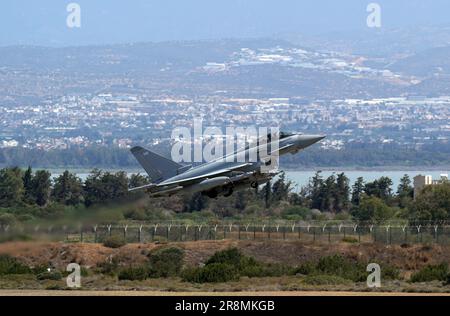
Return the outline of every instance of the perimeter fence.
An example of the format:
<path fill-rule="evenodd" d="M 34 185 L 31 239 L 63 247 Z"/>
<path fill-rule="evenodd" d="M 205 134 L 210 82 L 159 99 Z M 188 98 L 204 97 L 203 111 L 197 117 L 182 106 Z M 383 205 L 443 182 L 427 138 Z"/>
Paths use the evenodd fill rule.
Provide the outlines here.
<path fill-rule="evenodd" d="M 358 223 L 354 222 L 324 221 L 299 222 L 281 221 L 262 222 L 228 221 L 197 223 L 172 221 L 168 222 L 115 224 L 75 225 L 38 224 L 13 227 L 6 225 L 0 226 L 0 241 L 16 240 L 18 239 L 49 240 L 71 242 L 82 242 L 101 243 L 113 236 L 119 237 L 130 243 L 167 242 L 174 242 L 229 239 L 236 240 L 284 240 L 291 241 L 295 240 L 307 242 L 328 243 L 348 242 L 353 243 L 371 243 L 398 244 L 427 243 L 450 244 L 450 223 L 444 222 L 393 222 L 378 224 L 363 222 Z"/>

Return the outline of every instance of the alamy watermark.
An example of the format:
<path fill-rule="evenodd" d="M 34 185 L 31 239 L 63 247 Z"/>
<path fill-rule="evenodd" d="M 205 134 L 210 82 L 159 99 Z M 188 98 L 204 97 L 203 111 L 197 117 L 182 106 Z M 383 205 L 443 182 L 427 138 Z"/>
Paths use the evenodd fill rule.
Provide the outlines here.
<path fill-rule="evenodd" d="M 72 288 L 80 288 L 81 286 L 81 268 L 79 264 L 75 263 L 70 263 L 69 265 L 68 263 L 66 270 L 68 272 L 72 272 L 67 276 L 66 281 L 66 283 L 67 287 Z"/>
<path fill-rule="evenodd" d="M 369 263 L 366 269 L 367 272 L 372 272 L 368 275 L 367 280 L 367 286 L 370 288 L 377 288 L 381 287 L 381 268 L 379 264 L 375 263 Z"/>
<path fill-rule="evenodd" d="M 381 8 L 380 4 L 373 2 L 375 3 L 369 3 L 366 8 L 366 11 L 370 14 L 367 16 L 366 23 L 369 28 L 380 28 L 381 26 Z"/>
<path fill-rule="evenodd" d="M 81 26 L 81 8 L 79 4 L 74 2 L 70 3 L 66 6 L 66 11 L 69 13 L 66 19 L 66 24 L 68 28 L 80 28 Z"/>
<path fill-rule="evenodd" d="M 202 120 L 194 119 L 193 128 L 185 127 L 176 127 L 172 132 L 171 138 L 176 141 L 171 150 L 171 159 L 176 162 L 197 163 L 217 161 L 259 163 L 261 164 L 261 172 L 270 172 L 278 169 L 279 153 L 279 137 L 280 133 L 278 127 L 226 127 L 224 132 L 220 127 L 213 126 L 209 126 L 204 129 Z"/>

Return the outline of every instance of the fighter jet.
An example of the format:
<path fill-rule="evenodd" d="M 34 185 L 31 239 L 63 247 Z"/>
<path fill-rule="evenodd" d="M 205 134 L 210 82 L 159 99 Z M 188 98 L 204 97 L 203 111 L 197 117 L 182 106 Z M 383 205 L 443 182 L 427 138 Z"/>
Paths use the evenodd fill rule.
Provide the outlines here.
<path fill-rule="evenodd" d="M 274 154 L 283 155 L 289 153 L 294 154 L 321 140 L 326 137 L 321 135 L 312 135 L 296 134 L 281 132 L 278 138 L 276 147 L 268 134 L 265 144 L 256 143 L 235 151 L 231 154 L 196 166 L 185 166 L 138 146 L 132 148 L 131 152 L 149 176 L 151 183 L 142 186 L 129 189 L 130 191 L 141 190 L 146 190 L 150 195 L 155 197 L 168 196 L 176 194 L 190 194 L 199 192 L 211 198 L 215 198 L 220 195 L 229 196 L 236 190 L 248 188 L 255 188 L 267 182 L 278 173 L 262 171 L 264 167 L 272 164 L 271 158 Z M 253 162 L 249 161 L 239 162 L 238 157 L 253 157 L 256 155 L 257 159 Z M 275 147 L 276 153 L 270 150 Z"/>

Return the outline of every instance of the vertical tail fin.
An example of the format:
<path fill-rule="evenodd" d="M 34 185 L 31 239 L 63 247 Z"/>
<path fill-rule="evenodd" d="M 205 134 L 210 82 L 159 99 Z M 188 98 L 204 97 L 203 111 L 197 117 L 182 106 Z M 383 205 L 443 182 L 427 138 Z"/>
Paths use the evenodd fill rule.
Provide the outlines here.
<path fill-rule="evenodd" d="M 183 166 L 169 159 L 163 157 L 157 154 L 138 146 L 131 148 L 131 152 L 139 163 L 145 170 L 149 176 L 152 182 L 157 183 L 176 175 L 180 172 L 177 171 Z"/>

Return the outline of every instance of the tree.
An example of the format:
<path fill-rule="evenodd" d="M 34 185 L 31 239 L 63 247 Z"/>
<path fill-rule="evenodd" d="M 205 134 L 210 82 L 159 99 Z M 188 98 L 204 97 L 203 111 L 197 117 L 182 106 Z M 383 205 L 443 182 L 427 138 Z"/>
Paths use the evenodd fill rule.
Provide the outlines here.
<path fill-rule="evenodd" d="M 290 192 L 292 183 L 291 181 L 287 181 L 286 178 L 285 172 L 281 172 L 278 178 L 274 183 L 272 186 L 272 200 L 278 202 L 283 200 L 287 200 Z"/>
<path fill-rule="evenodd" d="M 51 191 L 51 175 L 49 171 L 43 170 L 38 170 L 35 174 L 32 179 L 32 188 L 33 196 L 37 205 L 44 206 L 48 203 Z"/>
<path fill-rule="evenodd" d="M 409 174 L 405 174 L 400 180 L 397 191 L 398 199 L 399 206 L 404 208 L 411 201 L 413 197 L 414 191 L 413 187 L 411 185 L 411 181 L 408 175 Z"/>
<path fill-rule="evenodd" d="M 321 209 L 322 207 L 323 200 L 324 196 L 323 187 L 324 182 L 322 177 L 321 175 L 321 171 L 317 171 L 313 178 L 310 181 L 308 188 L 311 200 L 311 208 Z"/>
<path fill-rule="evenodd" d="M 334 212 L 335 210 L 335 205 L 337 192 L 336 181 L 334 174 L 333 174 L 326 179 L 322 186 L 320 190 L 321 194 L 321 203 L 319 209 L 322 211 Z"/>
<path fill-rule="evenodd" d="M 85 200 L 85 205 L 90 206 L 94 204 L 112 201 L 128 196 L 128 179 L 125 172 L 121 171 L 114 174 L 108 172 L 104 172 L 95 168 L 87 178 L 84 184 Z"/>
<path fill-rule="evenodd" d="M 74 174 L 66 170 L 66 171 L 55 179 L 54 187 L 52 192 L 52 196 L 55 201 L 67 205 L 77 205 L 83 202 L 83 190 L 82 183 L 81 179 Z"/>
<path fill-rule="evenodd" d="M 360 221 L 370 221 L 380 223 L 393 217 L 394 212 L 389 206 L 385 204 L 383 200 L 377 197 L 373 196 L 363 196 L 363 197 L 358 208 L 352 212 L 353 217 Z"/>
<path fill-rule="evenodd" d="M 364 193 L 364 187 L 365 187 L 363 178 L 359 176 L 352 187 L 352 194 L 351 203 L 355 206 L 359 206 L 362 194 Z"/>
<path fill-rule="evenodd" d="M 9 207 L 18 205 L 22 203 L 24 191 L 22 177 L 20 169 L 16 168 L 5 168 L 0 170 L 0 207 Z"/>
<path fill-rule="evenodd" d="M 269 208 L 271 200 L 271 184 L 270 179 L 265 185 L 263 189 L 259 192 L 260 196 L 264 199 L 265 209 Z"/>
<path fill-rule="evenodd" d="M 130 176 L 129 183 L 129 188 L 133 188 L 143 186 L 149 183 L 149 181 L 148 177 L 144 176 L 139 173 L 135 174 L 133 174 Z"/>
<path fill-rule="evenodd" d="M 336 182 L 336 188 L 335 205 L 335 209 L 337 213 L 345 211 L 348 211 L 350 203 L 349 201 L 350 191 L 349 179 L 345 175 L 344 173 L 341 173 L 337 175 Z"/>
<path fill-rule="evenodd" d="M 203 210 L 206 206 L 207 205 L 207 201 L 206 197 L 199 192 L 197 192 L 188 197 L 186 201 L 185 202 L 184 211 L 188 212 L 199 211 Z"/>
<path fill-rule="evenodd" d="M 447 220 L 450 216 L 450 183 L 445 183 L 438 185 L 433 185 L 425 186 L 418 195 L 410 207 L 410 218 L 414 220 Z"/>
<path fill-rule="evenodd" d="M 365 193 L 370 196 L 374 196 L 379 198 L 386 202 L 392 197 L 392 191 L 391 187 L 393 183 L 391 179 L 388 177 L 384 177 L 384 176 L 372 182 L 366 183 L 364 189 Z"/>
<path fill-rule="evenodd" d="M 29 166 L 22 178 L 23 179 L 24 193 L 24 202 L 28 204 L 32 204 L 34 203 L 33 186 L 32 181 L 33 175 L 32 168 Z"/>
<path fill-rule="evenodd" d="M 245 209 L 247 204 L 247 199 L 246 195 L 244 191 L 239 191 L 235 193 L 235 201 L 234 206 L 236 209 L 241 211 Z"/>

